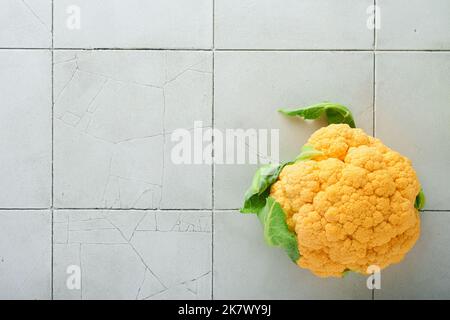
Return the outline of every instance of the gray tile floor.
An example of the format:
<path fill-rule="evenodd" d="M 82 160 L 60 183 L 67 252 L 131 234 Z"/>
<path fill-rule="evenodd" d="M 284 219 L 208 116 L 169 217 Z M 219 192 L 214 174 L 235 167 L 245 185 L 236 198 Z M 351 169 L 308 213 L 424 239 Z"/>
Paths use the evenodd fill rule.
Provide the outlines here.
<path fill-rule="evenodd" d="M 450 111 L 450 2 L 446 0 L 385 1 L 381 0 L 107 0 L 0 0 L 0 177 L 0 299 L 193 299 L 228 298 L 295 299 L 450 298 L 450 252 L 447 245 L 450 222 Z M 173 145 L 169 134 L 180 127 L 192 131 L 195 121 L 201 121 L 204 128 L 269 128 L 280 129 L 280 157 L 283 161 L 294 157 L 307 137 L 322 123 L 307 124 L 278 116 L 275 109 L 313 103 L 323 100 L 339 101 L 353 109 L 358 125 L 412 159 L 429 200 L 423 214 L 422 238 L 403 262 L 382 272 L 382 290 L 368 291 L 365 277 L 352 274 L 343 279 L 319 279 L 291 264 L 281 251 L 264 246 L 258 221 L 251 216 L 242 216 L 236 212 L 256 165 L 175 165 L 169 160 Z M 369 29 L 374 7 L 379 29 Z M 81 273 L 80 289 L 71 282 L 78 269 Z M 75 21 L 79 13 L 79 30 Z"/>

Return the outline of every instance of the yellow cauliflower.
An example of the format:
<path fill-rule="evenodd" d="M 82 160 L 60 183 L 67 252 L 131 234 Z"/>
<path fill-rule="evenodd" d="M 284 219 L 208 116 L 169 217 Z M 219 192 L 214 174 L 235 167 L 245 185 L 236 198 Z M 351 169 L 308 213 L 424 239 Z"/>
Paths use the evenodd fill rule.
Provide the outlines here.
<path fill-rule="evenodd" d="M 366 134 L 362 129 L 356 128 L 350 110 L 340 105 L 325 103 L 301 109 L 282 112 L 288 115 L 300 116 L 306 119 L 316 119 L 324 112 L 331 124 L 315 132 L 308 141 L 301 154 L 295 161 L 282 165 L 268 165 L 260 168 L 255 176 L 251 187 L 246 194 L 243 213 L 256 212 L 264 226 L 264 235 L 269 244 L 283 247 L 294 262 L 321 277 L 340 277 L 349 270 L 365 274 L 370 264 L 384 268 L 391 264 L 400 262 L 418 239 L 420 232 L 419 209 L 423 207 L 424 198 L 419 181 L 409 159 L 385 146 L 380 140 Z"/>
<path fill-rule="evenodd" d="M 368 136 L 360 129 L 352 129 L 346 124 L 332 124 L 319 130 L 312 135 L 307 144 L 324 153 L 313 160 L 301 161 L 284 167 L 279 176 L 278 181 L 271 186 L 270 194 L 283 208 L 289 228 L 296 233 L 301 257 L 297 262 L 299 266 L 309 269 L 318 276 L 341 276 L 345 270 L 350 270 L 365 273 L 369 265 L 377 265 L 382 268 L 402 260 L 405 254 L 412 248 L 419 236 L 420 230 L 420 221 L 417 210 L 414 206 L 416 196 L 420 191 L 420 184 L 409 159 L 388 148 L 378 139 Z"/>

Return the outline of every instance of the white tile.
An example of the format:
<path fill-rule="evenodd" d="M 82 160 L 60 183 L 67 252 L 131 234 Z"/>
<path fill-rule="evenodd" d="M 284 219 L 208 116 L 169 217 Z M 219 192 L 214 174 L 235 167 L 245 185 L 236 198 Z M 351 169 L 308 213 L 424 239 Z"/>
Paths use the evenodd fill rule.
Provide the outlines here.
<path fill-rule="evenodd" d="M 367 299 L 371 299 L 371 290 L 366 288 L 366 277 L 352 272 L 343 279 L 329 278 L 318 278 L 307 270 L 301 269 L 294 264 L 281 249 L 267 246 L 264 241 L 260 223 L 256 216 L 251 214 L 242 214 L 232 211 L 214 213 L 214 299 L 221 299 Z"/>
<path fill-rule="evenodd" d="M 367 22 L 371 15 L 367 13 L 368 8 L 373 4 L 373 0 L 301 0 L 215 0 L 215 44 L 217 48 L 283 49 L 371 49 L 373 45 L 373 31 L 367 27 Z"/>
<path fill-rule="evenodd" d="M 0 55 L 0 94 L 1 98 L 0 117 L 0 148 L 2 156 L 0 162 L 0 208 L 48 208 L 51 203 L 51 110 L 52 106 L 51 97 L 51 52 L 42 50 L 1 50 Z"/>
<path fill-rule="evenodd" d="M 394 1 L 386 0 L 377 0 L 377 4 L 379 12 L 380 28 L 377 32 L 377 48 L 380 49 L 450 49 L 450 2 L 447 0 L 398 0 Z"/>
<path fill-rule="evenodd" d="M 54 2 L 54 33 L 55 47 L 84 48 L 100 47 L 115 48 L 212 48 L 212 0 L 192 0 L 188 1 L 180 0 L 111 0 L 107 1 L 99 0 L 59 0 Z M 72 20 L 78 16 L 80 20 Z M 79 29 L 75 22 L 79 21 Z"/>
<path fill-rule="evenodd" d="M 46 210 L 38 211 L 29 210 L 25 211 L 15 210 L 0 211 L 0 299 L 51 299 L 51 212 Z"/>
<path fill-rule="evenodd" d="M 50 48 L 52 39 L 51 30 L 52 19 L 51 15 L 52 9 L 52 0 L 2 0 L 0 14 L 0 47 L 25 48 Z"/>
<path fill-rule="evenodd" d="M 450 261 L 450 254 L 448 249 L 448 245 L 450 238 L 448 231 L 450 223 L 450 212 L 427 212 L 422 214 L 421 237 L 413 249 L 400 264 L 391 267 L 381 272 L 381 290 L 375 291 L 375 299 L 450 299 L 450 274 L 448 268 Z"/>
<path fill-rule="evenodd" d="M 372 134 L 373 58 L 372 53 L 350 52 L 216 52 L 215 61 L 215 127 L 221 130 L 232 128 L 279 129 L 280 161 L 289 161 L 299 154 L 300 149 L 315 130 L 326 124 L 322 121 L 308 122 L 283 116 L 276 111 L 280 107 L 292 108 L 327 101 L 337 102 L 348 106 L 353 112 L 357 125 Z M 240 208 L 244 194 L 258 165 L 236 165 L 218 164 L 215 168 L 215 208 L 228 209 Z"/>
<path fill-rule="evenodd" d="M 170 156 L 176 142 L 172 142 L 171 135 L 174 130 L 181 128 L 191 129 L 197 120 L 202 121 L 205 126 L 211 126 L 212 100 L 212 56 L 210 52 L 181 51 L 56 51 L 55 56 L 55 88 L 55 157 L 54 161 L 55 205 L 59 208 L 188 208 L 202 209 L 211 207 L 211 165 L 175 165 Z"/>
<path fill-rule="evenodd" d="M 376 134 L 389 146 L 411 159 L 421 181 L 427 200 L 426 209 L 450 209 L 450 195 L 448 191 L 448 182 L 450 178 L 450 142 L 448 138 L 450 134 L 450 109 L 448 104 L 450 100 L 450 54 L 442 52 L 405 52 L 401 53 L 377 53 L 376 64 Z"/>
<path fill-rule="evenodd" d="M 63 210 L 55 212 L 55 234 L 60 235 L 54 238 L 54 297 L 58 299 L 210 299 L 211 293 L 211 212 L 203 211 L 141 211 L 131 210 L 121 211 L 81 210 L 83 211 Z M 69 288 L 66 284 L 68 277 L 67 268 L 71 266 L 78 266 L 81 274 L 80 288 Z"/>

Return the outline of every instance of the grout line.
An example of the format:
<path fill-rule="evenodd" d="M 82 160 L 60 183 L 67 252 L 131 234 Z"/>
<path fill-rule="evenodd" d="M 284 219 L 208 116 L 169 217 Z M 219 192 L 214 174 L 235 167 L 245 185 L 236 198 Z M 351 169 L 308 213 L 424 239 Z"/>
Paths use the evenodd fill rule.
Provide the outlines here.
<path fill-rule="evenodd" d="M 215 153 L 214 147 L 215 141 L 214 128 L 215 130 L 215 0 L 212 0 L 212 120 L 212 158 L 211 173 L 212 177 L 211 192 L 212 210 L 211 221 L 211 300 L 214 300 L 214 226 L 215 204 L 215 163 L 214 159 Z"/>
<path fill-rule="evenodd" d="M 373 116 L 372 123 L 373 127 L 372 128 L 373 137 L 376 137 L 376 82 L 376 59 L 377 37 L 377 19 L 376 21 L 377 13 L 377 4 L 376 0 L 373 0 L 374 8 L 374 18 L 373 41 L 373 68 L 372 73 L 373 71 L 372 88 L 372 109 L 373 107 L 372 118 Z M 372 288 L 371 296 L 371 300 L 374 301 L 375 299 L 375 288 Z"/>
<path fill-rule="evenodd" d="M 54 211 L 52 208 L 51 213 L 51 238 L 50 236 L 51 244 L 51 267 L 50 265 L 51 273 L 51 300 L 54 300 Z"/>
<path fill-rule="evenodd" d="M 52 103 L 51 112 L 51 169 L 51 229 L 51 299 L 54 300 L 54 244 L 53 246 L 54 238 L 54 0 L 52 0 L 51 3 L 51 66 L 51 99 Z"/>
<path fill-rule="evenodd" d="M 450 52 L 450 49 L 372 49 L 339 49 L 333 48 L 329 49 L 309 48 L 285 49 L 276 48 L 272 49 L 254 48 L 223 48 L 221 49 L 215 49 L 215 51 L 223 51 L 225 52 L 230 51 L 243 52 L 247 51 L 252 52 L 374 52 L 372 51 L 381 52 Z"/>
<path fill-rule="evenodd" d="M 141 47 L 141 48 L 137 47 L 135 48 L 129 47 L 131 48 L 121 47 L 100 47 L 96 48 L 70 47 L 62 48 L 64 47 L 56 47 L 53 49 L 57 50 L 66 51 L 64 50 L 71 51 L 77 50 L 84 51 L 115 51 L 113 50 L 122 51 L 212 51 L 212 49 L 210 48 L 156 48 L 145 48 Z"/>
<path fill-rule="evenodd" d="M 373 110 L 372 111 L 372 115 L 373 119 L 372 120 L 372 124 L 373 128 L 372 129 L 372 133 L 373 137 L 376 137 L 376 51 L 374 51 L 373 54 L 373 68 L 372 73 L 373 71 L 372 94 L 372 106 Z"/>
<path fill-rule="evenodd" d="M 53 208 L 47 207 L 49 208 L 0 208 L 0 211 L 48 211 L 52 209 Z"/>
<path fill-rule="evenodd" d="M 373 71 L 372 86 L 372 133 L 373 137 L 376 137 L 376 55 L 377 39 L 377 35 L 376 26 L 377 22 L 376 18 L 377 14 L 376 8 L 377 10 L 377 5 L 376 0 L 373 1 L 374 5 L 374 15 L 373 42 L 373 66 L 372 73 Z"/>
<path fill-rule="evenodd" d="M 156 212 L 160 211 L 164 212 L 164 211 L 168 212 L 175 211 L 183 211 L 190 212 L 188 211 L 203 212 L 210 212 L 213 210 L 211 209 L 199 209 L 191 208 L 193 209 L 180 208 L 176 209 L 158 208 L 147 208 L 149 209 L 141 208 L 54 208 L 54 210 L 58 210 L 60 211 L 64 210 L 81 211 L 92 211 L 96 210 L 103 211 L 143 211 Z"/>
<path fill-rule="evenodd" d="M 0 47 L 0 50 L 38 50 L 46 50 L 50 51 L 53 49 L 50 47 L 36 47 L 32 48 L 26 47 Z"/>
<path fill-rule="evenodd" d="M 99 207 L 89 208 L 74 208 L 66 207 L 32 208 L 0 208 L 0 211 L 38 211 L 61 210 L 86 211 L 90 210 L 119 211 L 195 211 L 210 212 L 214 209 L 198 208 L 144 208 L 103 208 Z M 450 213 L 450 209 L 428 209 L 424 210 L 420 210 L 421 213 L 434 213 L 432 212 L 441 213 Z M 227 208 L 229 209 L 214 208 L 215 212 L 221 211 L 226 212 L 239 211 L 241 208 Z"/>

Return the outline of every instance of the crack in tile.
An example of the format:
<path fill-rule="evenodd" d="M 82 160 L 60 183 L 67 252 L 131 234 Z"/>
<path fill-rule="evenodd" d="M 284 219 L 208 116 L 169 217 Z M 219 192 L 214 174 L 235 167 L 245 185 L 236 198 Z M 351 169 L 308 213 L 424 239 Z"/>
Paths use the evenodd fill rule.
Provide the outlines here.
<path fill-rule="evenodd" d="M 142 83 L 135 81 L 127 81 L 118 79 L 107 75 L 102 73 L 95 72 L 84 70 L 79 68 L 79 72 L 80 72 L 105 78 L 107 80 L 114 81 L 120 83 L 146 87 L 151 88 L 162 90 L 163 88 L 159 86 L 148 84 Z"/>
<path fill-rule="evenodd" d="M 151 188 L 147 188 L 140 194 L 134 202 L 132 206 L 132 207 L 136 207 L 139 202 L 146 194 L 151 193 L 152 197 L 152 203 L 151 207 L 155 207 L 154 202 L 154 190 Z"/>
<path fill-rule="evenodd" d="M 187 280 L 180 283 L 182 285 L 184 285 L 187 290 L 196 296 L 198 295 L 198 287 L 196 282 L 202 278 L 206 277 L 207 275 L 211 274 L 211 271 L 209 271 L 199 276 L 192 279 Z M 188 287 L 188 283 L 195 283 L 196 285 L 197 290 L 195 291 Z"/>
<path fill-rule="evenodd" d="M 86 111 L 92 114 L 94 114 L 96 110 L 96 108 L 92 109 L 91 108 L 97 98 L 101 93 L 104 89 L 108 83 L 109 81 L 108 79 L 104 79 L 104 81 L 101 86 L 97 93 L 94 96 L 89 103 L 87 108 Z"/>
<path fill-rule="evenodd" d="M 108 230 L 115 230 L 115 228 L 97 227 L 99 228 L 94 228 L 78 229 L 71 229 L 67 230 L 70 232 L 71 231 L 91 231 Z"/>
<path fill-rule="evenodd" d="M 147 267 L 144 271 L 144 273 L 142 281 L 139 287 L 136 295 L 135 300 L 138 300 L 140 293 L 145 282 L 146 278 L 147 270 L 148 270 Z"/>
<path fill-rule="evenodd" d="M 64 93 L 65 91 L 68 87 L 75 77 L 76 73 L 80 71 L 78 67 L 78 65 L 75 59 L 76 66 L 70 77 L 68 81 L 63 87 L 58 95 L 55 99 L 55 104 L 56 104 Z"/>
<path fill-rule="evenodd" d="M 162 286 L 163 287 L 167 289 L 167 288 L 162 281 L 152 270 L 147 264 L 141 255 L 133 245 L 130 241 L 127 240 L 127 239 L 121 230 L 106 216 L 105 217 L 105 218 L 110 224 L 116 228 L 122 237 L 132 249 L 139 258 L 140 259 L 142 263 L 157 280 Z"/>
<path fill-rule="evenodd" d="M 160 291 L 150 295 L 141 299 L 142 300 L 146 300 L 158 295 L 162 293 L 167 292 L 169 288 L 166 288 Z"/>
<path fill-rule="evenodd" d="M 145 213 L 138 222 L 135 227 L 131 235 L 129 240 L 127 241 L 131 242 L 135 234 L 135 233 L 139 226 L 142 222 L 148 215 L 148 213 Z"/>
<path fill-rule="evenodd" d="M 75 57 L 69 59 L 56 62 L 53 63 L 53 65 L 65 64 L 66 63 L 72 62 L 77 60 L 77 59 L 76 55 Z"/>
<path fill-rule="evenodd" d="M 170 79 L 167 79 L 167 72 L 166 75 L 166 80 L 163 85 L 163 87 L 176 80 L 189 71 L 198 71 L 194 69 L 191 69 L 203 63 L 207 62 L 207 59 L 201 59 L 201 60 L 189 66 L 185 69 L 183 70 L 175 76 Z M 167 69 L 167 66 L 166 67 Z"/>
<path fill-rule="evenodd" d="M 39 17 L 33 9 L 25 0 L 21 0 L 21 1 L 23 4 L 32 15 L 38 20 L 40 24 L 42 24 L 47 31 L 51 32 L 51 28 L 49 28 L 45 22 Z"/>

